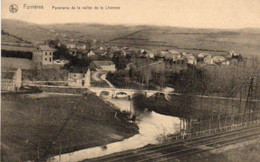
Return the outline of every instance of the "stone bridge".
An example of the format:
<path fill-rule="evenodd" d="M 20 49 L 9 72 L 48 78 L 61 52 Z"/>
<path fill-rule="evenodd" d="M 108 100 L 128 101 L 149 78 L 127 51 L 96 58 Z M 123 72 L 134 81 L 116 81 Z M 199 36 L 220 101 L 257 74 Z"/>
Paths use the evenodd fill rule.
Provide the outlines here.
<path fill-rule="evenodd" d="M 106 96 L 108 96 L 112 98 L 116 97 L 117 95 L 121 93 L 122 95 L 122 93 L 126 94 L 129 98 L 132 98 L 133 94 L 138 93 L 136 92 L 140 92 L 142 93 L 147 97 L 149 97 L 155 94 L 156 93 L 162 93 L 166 95 L 165 93 L 161 91 L 151 90 L 142 90 L 126 89 L 110 88 L 93 87 L 90 87 L 89 90 L 95 93 L 96 93 L 97 96 L 101 96 L 101 95 L 106 93 L 105 97 Z"/>

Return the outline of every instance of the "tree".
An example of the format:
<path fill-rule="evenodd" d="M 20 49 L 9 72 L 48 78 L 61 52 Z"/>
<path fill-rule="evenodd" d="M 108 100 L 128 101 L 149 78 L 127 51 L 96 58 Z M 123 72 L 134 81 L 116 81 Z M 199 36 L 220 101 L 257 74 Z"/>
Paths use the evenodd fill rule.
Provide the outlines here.
<path fill-rule="evenodd" d="M 133 95 L 133 98 L 132 98 L 135 111 L 141 112 L 145 112 L 144 111 L 146 108 L 146 98 L 144 94 L 140 93 L 137 93 Z"/>
<path fill-rule="evenodd" d="M 177 74 L 176 73 L 172 76 L 173 80 L 173 85 L 175 85 L 177 90 L 178 90 L 183 93 L 201 93 L 201 92 L 205 93 L 207 89 L 211 79 L 208 73 L 205 69 L 200 69 L 194 66 L 189 66 L 187 69 L 179 71 L 181 72 Z"/>

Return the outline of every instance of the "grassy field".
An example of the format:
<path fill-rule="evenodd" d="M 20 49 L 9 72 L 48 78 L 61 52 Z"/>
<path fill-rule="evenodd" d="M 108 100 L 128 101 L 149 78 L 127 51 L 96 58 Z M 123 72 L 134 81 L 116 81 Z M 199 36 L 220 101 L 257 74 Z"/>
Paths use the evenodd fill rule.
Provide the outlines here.
<path fill-rule="evenodd" d="M 231 50 L 232 49 L 237 52 L 245 55 L 252 54 L 259 54 L 259 38 L 260 32 L 253 32 L 242 30 L 226 30 L 204 29 L 175 28 L 173 27 L 147 27 L 146 29 L 131 35 L 126 35 L 125 37 L 121 37 L 112 41 L 112 43 L 119 44 L 129 44 L 132 46 L 139 46 L 153 50 L 174 49 L 181 51 L 188 52 L 198 53 L 207 51 L 213 54 L 222 55 Z"/>
<path fill-rule="evenodd" d="M 10 34 L 23 39 L 23 40 L 31 42 L 35 44 L 36 43 L 43 43 L 45 40 L 54 39 L 56 38 L 55 33 L 51 31 L 41 27 L 40 25 L 34 24 L 16 20 L 5 20 L 5 18 L 2 22 L 2 30 L 4 30 L 6 32 L 10 33 Z"/>
<path fill-rule="evenodd" d="M 33 64 L 31 60 L 27 59 L 17 58 L 5 57 L 1 57 L 1 66 L 4 67 L 8 67 L 21 68 L 22 70 L 26 69 L 27 70 L 32 69 Z"/>
<path fill-rule="evenodd" d="M 68 70 L 62 69 L 39 69 L 32 68 L 32 70 L 24 70 L 23 73 L 23 80 L 26 81 L 30 81 L 34 80 L 39 81 L 67 81 L 68 79 Z"/>
<path fill-rule="evenodd" d="M 245 146 L 234 148 L 230 150 L 222 152 L 223 153 L 212 153 L 208 152 L 202 153 L 195 155 L 185 157 L 180 159 L 180 161 L 191 162 L 197 161 L 204 162 L 246 162 L 244 161 L 250 162 L 254 162 L 259 161 L 260 157 L 259 150 L 260 152 L 260 140 L 258 139 L 254 144 L 250 144 Z"/>
<path fill-rule="evenodd" d="M 137 128 L 134 124 L 130 124 L 123 120 L 125 118 L 117 119 L 114 118 L 115 110 L 94 95 L 91 95 L 81 101 L 81 97 L 77 96 L 58 96 L 52 95 L 42 96 L 23 94 L 2 94 L 1 111 L 1 161 L 18 161 L 37 160 L 39 158 L 46 158 L 44 155 L 48 149 L 48 156 L 63 153 L 96 146 L 100 146 L 129 137 L 137 133 Z M 68 118 L 70 119 L 56 140 L 55 138 L 68 116 Z M 75 109 L 72 108 L 79 103 L 81 104 Z M 52 142 L 51 148 L 47 149 L 45 148 L 51 145 Z M 72 115 L 72 111 L 75 113 Z"/>

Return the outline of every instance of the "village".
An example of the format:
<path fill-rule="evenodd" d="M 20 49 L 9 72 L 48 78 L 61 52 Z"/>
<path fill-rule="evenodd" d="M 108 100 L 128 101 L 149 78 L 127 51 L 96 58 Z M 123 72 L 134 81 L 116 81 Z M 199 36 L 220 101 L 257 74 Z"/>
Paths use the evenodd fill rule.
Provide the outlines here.
<path fill-rule="evenodd" d="M 232 135 L 244 130 L 249 134 L 245 139 L 252 137 L 252 133 L 258 134 L 260 93 L 257 89 L 259 78 L 258 57 L 231 48 L 227 50 L 215 50 L 199 48 L 182 48 L 175 46 L 162 45 L 158 46 L 140 46 L 129 43 L 107 41 L 100 39 L 76 39 L 63 34 L 56 34 L 56 39 L 47 39 L 39 43 L 33 43 L 2 30 L 2 35 L 4 39 L 1 44 L 1 85 L 3 121 L 2 127 L 3 151 L 2 161 L 89 161 L 119 161 L 123 160 L 131 161 L 160 159 L 165 156 L 170 159 L 176 156 L 166 156 L 172 152 L 171 147 L 179 147 L 174 143 L 185 140 L 198 141 L 198 148 L 204 146 L 205 139 L 216 140 L 214 144 L 218 145 L 222 140 L 222 136 L 227 136 L 227 141 L 237 140 L 242 137 Z M 192 143 L 190 146 L 184 146 L 184 150 L 189 149 L 194 152 Z M 207 151 L 215 147 L 206 143 Z M 77 37 L 85 37 L 77 33 Z M 144 38 L 137 41 L 146 41 Z M 204 157 L 199 154 L 197 158 Z M 43 31 L 54 32 L 46 29 Z M 114 38 L 118 41 L 122 38 Z M 153 152 L 159 153 L 153 156 Z"/>
<path fill-rule="evenodd" d="M 37 83 L 51 83 L 53 84 L 61 82 L 70 87 L 83 87 L 87 88 L 91 86 L 111 87 L 105 78 L 101 76 L 110 72 L 112 73 L 120 71 L 130 71 L 134 69 L 139 71 L 144 67 L 149 67 L 159 68 L 166 67 L 161 71 L 167 71 L 176 72 L 176 69 L 185 69 L 187 65 L 202 67 L 205 66 L 229 66 L 252 67 L 255 61 L 253 58 L 249 58 L 236 53 L 232 50 L 222 55 L 213 55 L 208 52 L 203 52 L 195 54 L 176 51 L 178 50 L 165 50 L 154 53 L 148 50 L 142 49 L 137 49 L 129 47 L 123 47 L 104 45 L 95 45 L 95 41 L 92 42 L 95 48 L 91 47 L 89 50 L 86 45 L 73 43 L 61 44 L 60 42 L 50 41 L 49 44 L 33 46 L 27 44 L 7 45 L 2 45 L 2 59 L 8 61 L 2 61 L 2 72 L 6 73 L 2 77 L 2 90 L 12 91 L 16 91 L 20 89 L 22 85 L 22 79 L 25 83 L 31 81 L 37 81 Z M 43 71 L 54 70 L 58 72 L 52 75 L 51 73 L 47 78 L 40 78 L 36 76 L 33 76 L 29 78 L 22 75 L 24 70 L 26 73 L 34 71 L 35 69 Z M 64 71 L 64 66 L 67 66 L 68 73 L 60 77 L 55 77 L 60 71 Z M 73 63 L 75 59 L 80 61 Z M 8 60 L 14 60 L 12 64 Z M 105 84 L 97 84 L 102 82 Z"/>

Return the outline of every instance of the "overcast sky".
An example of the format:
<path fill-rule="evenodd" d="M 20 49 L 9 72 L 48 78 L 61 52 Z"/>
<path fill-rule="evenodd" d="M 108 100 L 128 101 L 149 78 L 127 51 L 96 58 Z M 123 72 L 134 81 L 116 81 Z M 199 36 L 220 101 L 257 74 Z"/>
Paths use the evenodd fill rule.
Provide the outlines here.
<path fill-rule="evenodd" d="M 2 18 L 15 19 L 41 24 L 64 23 L 72 23 L 76 22 L 85 23 L 125 24 L 129 24 L 134 25 L 138 24 L 153 25 L 160 25 L 202 28 L 233 28 L 256 27 L 260 28 L 260 0 L 2 0 Z M 84 6 L 119 6 L 121 10 L 97 10 L 99 11 L 91 10 L 52 10 L 53 6 L 59 7 Z M 23 8 L 24 4 L 28 6 L 33 5 L 45 6 L 43 10 L 27 9 Z M 17 4 L 19 8 L 18 12 L 14 14 L 9 12 L 9 6 L 12 4 Z"/>

